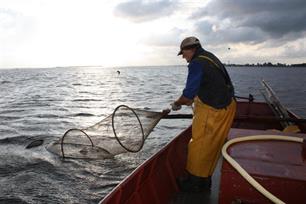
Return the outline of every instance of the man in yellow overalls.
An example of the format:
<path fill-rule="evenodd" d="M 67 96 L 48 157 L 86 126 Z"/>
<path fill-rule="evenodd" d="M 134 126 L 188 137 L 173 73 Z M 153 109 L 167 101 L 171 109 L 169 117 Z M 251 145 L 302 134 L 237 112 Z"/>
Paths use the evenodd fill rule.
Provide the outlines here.
<path fill-rule="evenodd" d="M 183 40 L 180 46 L 180 51 L 177 55 L 181 55 L 188 63 L 188 75 L 185 88 L 181 96 L 176 101 L 171 104 L 173 110 L 175 111 L 180 109 L 182 105 L 190 105 L 194 102 L 194 113 L 192 125 L 192 137 L 188 145 L 188 152 L 186 169 L 188 173 L 186 177 L 178 179 L 178 186 L 182 191 L 191 192 L 197 192 L 209 189 L 211 188 L 211 177 L 214 171 L 217 162 L 220 155 L 221 149 L 226 139 L 234 118 L 236 110 L 236 103 L 234 97 L 234 88 L 230 78 L 224 66 L 216 56 L 202 48 L 199 40 L 195 37 L 188 37 Z"/>

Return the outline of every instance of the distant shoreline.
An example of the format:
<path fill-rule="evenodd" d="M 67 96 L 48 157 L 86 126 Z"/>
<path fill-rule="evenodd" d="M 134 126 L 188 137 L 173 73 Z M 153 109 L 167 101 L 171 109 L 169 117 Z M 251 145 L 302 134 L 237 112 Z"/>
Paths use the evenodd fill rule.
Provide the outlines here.
<path fill-rule="evenodd" d="M 247 64 L 249 63 L 245 64 L 224 64 L 225 66 L 242 67 L 306 67 L 306 63 L 294 64 L 285 64 L 279 63 L 273 64 L 269 62 L 267 63 L 262 63 L 264 64 L 259 63 L 255 64 Z"/>
<path fill-rule="evenodd" d="M 168 66 L 177 67 L 185 67 L 188 65 L 183 65 L 179 64 L 181 65 L 155 65 L 149 66 L 151 65 L 142 66 L 138 65 L 134 66 L 114 66 L 112 67 L 108 66 L 106 67 L 97 65 L 87 66 L 65 66 L 45 67 L 17 67 L 5 68 L 0 67 L 0 70 L 4 70 L 25 69 L 52 69 L 57 68 L 55 69 L 66 68 L 108 68 L 117 69 L 128 68 L 147 67 L 153 68 L 156 67 L 170 67 Z M 225 66 L 230 67 L 247 67 L 266 68 L 272 67 L 287 68 L 306 68 L 306 63 L 294 64 L 286 64 L 278 63 L 274 64 L 269 62 L 268 63 L 264 63 L 248 64 L 250 63 L 244 64 L 239 64 L 223 63 Z"/>

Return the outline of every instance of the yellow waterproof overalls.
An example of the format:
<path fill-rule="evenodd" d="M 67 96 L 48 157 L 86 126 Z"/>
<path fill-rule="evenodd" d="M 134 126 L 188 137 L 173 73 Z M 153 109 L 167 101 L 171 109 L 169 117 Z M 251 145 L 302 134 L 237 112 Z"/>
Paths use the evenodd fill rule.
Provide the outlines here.
<path fill-rule="evenodd" d="M 205 104 L 197 97 L 196 97 L 194 101 L 194 115 L 192 125 L 192 137 L 188 145 L 188 149 L 187 164 L 186 168 L 188 172 L 195 176 L 206 177 L 211 176 L 213 173 L 219 157 L 221 152 L 221 149 L 226 139 L 232 124 L 236 111 L 236 102 L 233 98 L 231 103 L 225 108 L 221 109 L 217 109 Z"/>

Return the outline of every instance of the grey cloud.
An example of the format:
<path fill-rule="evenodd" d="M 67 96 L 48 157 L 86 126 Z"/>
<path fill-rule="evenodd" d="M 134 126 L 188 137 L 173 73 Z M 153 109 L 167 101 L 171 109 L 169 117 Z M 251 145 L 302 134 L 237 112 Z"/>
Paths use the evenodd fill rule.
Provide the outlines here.
<path fill-rule="evenodd" d="M 243 25 L 251 26 L 259 28 L 274 38 L 281 38 L 286 36 L 287 34 L 292 33 L 297 33 L 301 32 L 306 31 L 306 25 L 305 21 L 306 17 L 306 8 L 304 12 L 305 13 L 298 13 L 289 15 L 285 13 L 280 13 L 276 14 L 270 13 L 262 13 L 260 16 L 246 19 L 242 24 Z"/>
<path fill-rule="evenodd" d="M 305 37 L 304 39 L 300 40 L 304 42 L 298 42 L 293 45 L 293 44 L 283 46 L 285 47 L 285 48 L 281 54 L 282 57 L 293 58 L 305 58 L 306 54 L 306 46 L 305 39 L 306 41 Z"/>
<path fill-rule="evenodd" d="M 199 31 L 204 34 L 211 34 L 213 31 L 212 26 L 213 28 L 213 24 L 210 22 L 206 20 L 202 20 L 204 21 L 199 21 L 201 22 L 197 23 L 196 24 L 198 31 Z"/>
<path fill-rule="evenodd" d="M 191 17 L 193 19 L 213 19 L 215 24 L 219 25 L 226 21 L 230 21 L 230 29 L 227 26 L 218 31 L 226 35 L 226 30 L 230 30 L 228 36 L 224 37 L 224 41 L 227 38 L 228 42 L 236 42 L 236 38 L 241 38 L 241 42 L 261 42 L 264 40 L 276 39 L 283 40 L 288 40 L 305 35 L 306 29 L 306 25 L 305 21 L 306 17 L 306 0 L 255 0 L 215 0 L 209 2 L 206 6 L 193 13 Z M 196 24 L 196 30 L 202 34 L 207 34 L 207 29 L 202 29 L 201 24 Z M 236 37 L 229 37 L 232 35 L 231 30 L 237 30 Z M 215 36 L 214 40 L 218 40 Z"/>
<path fill-rule="evenodd" d="M 176 6 L 175 1 L 171 0 L 147 1 L 141 0 L 140 0 L 131 0 L 133 1 L 128 1 L 117 5 L 114 10 L 114 15 L 120 17 L 125 18 L 134 22 L 142 22 L 154 20 L 165 16 L 170 15 L 175 11 Z"/>
<path fill-rule="evenodd" d="M 231 43 L 238 43 L 240 42 L 252 44 L 263 42 L 265 38 L 265 33 L 260 30 L 261 29 L 256 29 L 248 27 L 232 27 L 220 28 L 215 31 L 212 29 L 213 25 L 213 24 L 208 22 L 206 20 L 198 22 L 196 25 L 195 23 L 196 31 L 196 32 L 199 36 L 204 42 L 208 42 L 210 44 Z"/>
<path fill-rule="evenodd" d="M 305 10 L 306 2 L 303 0 L 256 0 L 257 1 L 251 0 L 213 0 L 208 3 L 205 7 L 201 8 L 192 15 L 194 17 L 202 17 L 207 15 L 212 16 L 217 16 L 222 18 L 222 19 L 230 17 L 231 18 L 244 18 L 245 16 L 240 15 L 255 15 L 267 12 L 280 13 L 290 13 Z M 297 14 L 296 12 L 292 14 Z"/>
<path fill-rule="evenodd" d="M 183 37 L 182 34 L 182 33 L 186 32 L 182 29 L 176 28 L 174 28 L 169 31 L 163 34 L 152 34 L 147 38 L 144 40 L 145 44 L 152 46 L 161 47 L 178 47 L 179 44 Z"/>

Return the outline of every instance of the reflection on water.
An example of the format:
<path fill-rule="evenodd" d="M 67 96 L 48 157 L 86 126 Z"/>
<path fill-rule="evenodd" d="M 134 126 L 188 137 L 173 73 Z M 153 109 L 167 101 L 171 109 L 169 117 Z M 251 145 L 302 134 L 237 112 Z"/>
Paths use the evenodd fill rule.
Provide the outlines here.
<path fill-rule="evenodd" d="M 45 146 L 59 139 L 67 129 L 78 127 L 84 128 L 96 123 L 111 113 L 116 106 L 123 104 L 133 107 L 156 111 L 168 108 L 169 104 L 180 95 L 184 85 L 187 72 L 186 67 L 138 67 L 136 68 L 120 68 L 121 75 L 116 74 L 118 69 L 88 68 L 21 69 L 7 70 L 0 70 L 0 203 L 96 203 L 121 180 L 143 161 L 162 147 L 177 134 L 190 124 L 191 120 L 162 120 L 148 138 L 142 151 L 136 154 L 126 153 L 116 156 L 111 159 L 89 161 L 85 160 L 67 160 L 63 161 L 53 154 L 46 150 Z M 302 116 L 306 117 L 306 89 L 301 85 L 305 84 L 306 69 L 298 68 L 234 68 L 228 68 L 236 89 L 237 95 L 246 96 L 250 93 L 254 95 L 256 100 L 263 100 L 258 90 L 262 87 L 258 80 L 265 79 L 275 91 L 285 106 Z M 28 149 L 24 148 L 33 141 L 40 139 L 44 140 L 44 145 Z M 191 113 L 190 108 L 184 108 L 183 113 Z"/>

